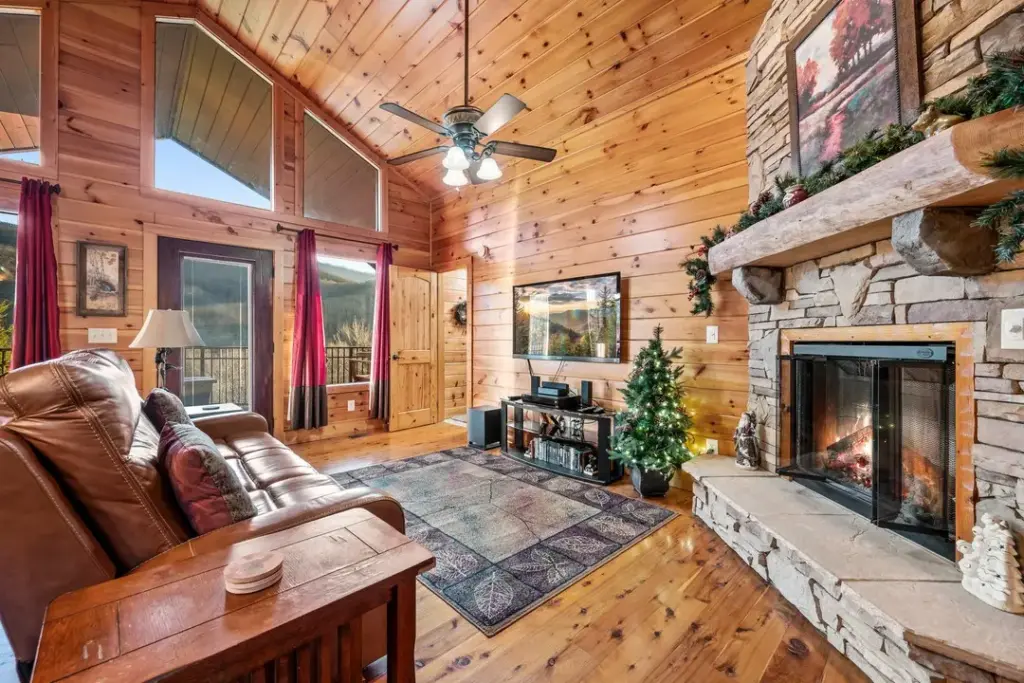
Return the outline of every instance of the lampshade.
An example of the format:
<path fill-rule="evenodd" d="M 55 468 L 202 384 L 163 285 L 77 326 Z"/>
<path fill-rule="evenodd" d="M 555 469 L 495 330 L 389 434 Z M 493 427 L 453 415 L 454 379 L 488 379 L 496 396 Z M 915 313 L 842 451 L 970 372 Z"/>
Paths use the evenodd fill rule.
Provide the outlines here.
<path fill-rule="evenodd" d="M 470 163 L 463 149 L 454 144 L 448 151 L 443 161 L 443 165 L 447 170 L 464 171 L 470 167 Z"/>
<path fill-rule="evenodd" d="M 446 185 L 454 187 L 460 187 L 466 185 L 469 181 L 466 175 L 463 171 L 454 169 L 448 171 L 443 178 L 443 181 Z"/>
<path fill-rule="evenodd" d="M 189 313 L 181 310 L 164 310 L 154 309 L 149 311 L 148 315 L 142 328 L 134 340 L 130 343 L 130 348 L 176 348 L 206 346 L 193 324 Z"/>
<path fill-rule="evenodd" d="M 502 177 L 502 172 L 496 161 L 492 158 L 488 157 L 481 162 L 477 175 L 478 178 L 488 181 L 492 180 L 496 180 Z"/>

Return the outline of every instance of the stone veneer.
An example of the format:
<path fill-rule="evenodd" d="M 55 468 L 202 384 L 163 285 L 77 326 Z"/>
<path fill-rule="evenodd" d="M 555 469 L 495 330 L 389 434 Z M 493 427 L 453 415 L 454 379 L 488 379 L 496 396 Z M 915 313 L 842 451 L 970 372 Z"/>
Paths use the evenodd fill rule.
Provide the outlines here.
<path fill-rule="evenodd" d="M 747 149 L 749 186 L 751 199 L 770 186 L 774 175 L 791 170 L 788 84 L 786 72 L 786 47 L 790 40 L 822 6 L 835 0 L 775 0 L 752 44 L 747 62 Z M 970 77 L 984 72 L 982 54 L 1024 45 L 1024 13 L 1019 12 L 1024 0 L 918 0 L 919 52 L 922 64 L 921 92 L 924 101 L 955 92 L 964 87 Z"/>
<path fill-rule="evenodd" d="M 776 305 L 750 306 L 748 315 L 750 392 L 748 406 L 762 421 L 759 436 L 767 469 L 774 472 L 780 460 L 778 449 L 779 402 L 778 365 L 780 330 L 796 328 L 839 328 L 872 325 L 966 322 L 973 323 L 974 335 L 977 430 L 973 451 L 977 485 L 977 517 L 986 511 L 1008 521 L 1018 535 L 1019 545 L 1024 548 L 1024 350 L 1003 350 L 1000 345 L 1001 310 L 1024 307 L 1024 270 L 1008 269 L 977 277 L 920 276 L 908 265 L 886 240 L 785 269 L 785 301 Z M 1022 260 L 1013 267 L 1024 267 Z"/>

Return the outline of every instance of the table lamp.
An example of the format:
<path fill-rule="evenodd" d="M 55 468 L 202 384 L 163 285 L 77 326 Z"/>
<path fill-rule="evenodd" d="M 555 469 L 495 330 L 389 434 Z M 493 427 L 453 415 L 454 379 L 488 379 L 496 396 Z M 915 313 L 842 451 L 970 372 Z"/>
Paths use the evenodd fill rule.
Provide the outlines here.
<path fill-rule="evenodd" d="M 155 362 L 157 366 L 158 378 L 158 387 L 166 388 L 167 357 L 171 349 L 178 348 L 206 346 L 193 324 L 189 313 L 182 310 L 167 310 L 151 309 L 148 314 L 143 327 L 128 347 L 133 348 L 156 348 Z"/>

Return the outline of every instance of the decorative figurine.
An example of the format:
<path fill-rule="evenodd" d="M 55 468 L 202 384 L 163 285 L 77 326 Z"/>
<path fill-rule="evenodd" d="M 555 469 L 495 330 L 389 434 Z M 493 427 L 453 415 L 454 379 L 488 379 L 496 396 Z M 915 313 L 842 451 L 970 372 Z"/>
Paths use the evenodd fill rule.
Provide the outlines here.
<path fill-rule="evenodd" d="M 789 208 L 805 200 L 809 197 L 809 193 L 803 185 L 799 183 L 793 183 L 786 191 L 783 198 L 783 205 L 785 208 Z"/>
<path fill-rule="evenodd" d="M 736 453 L 736 465 L 744 469 L 755 470 L 759 468 L 760 461 L 759 444 L 756 436 L 757 418 L 753 412 L 747 411 L 742 414 L 734 434 Z"/>
<path fill-rule="evenodd" d="M 962 116 L 950 114 L 941 114 L 934 105 L 929 105 L 920 115 L 911 128 L 916 131 L 922 133 L 928 138 L 941 131 L 951 127 L 965 120 Z"/>
<path fill-rule="evenodd" d="M 973 542 L 957 541 L 957 548 L 963 556 L 958 565 L 963 574 L 962 585 L 970 593 L 989 605 L 1001 610 L 1016 614 L 1024 614 L 1024 586 L 1014 537 L 1004 521 L 994 518 L 989 512 L 981 516 L 981 525 L 973 527 L 974 537 Z"/>

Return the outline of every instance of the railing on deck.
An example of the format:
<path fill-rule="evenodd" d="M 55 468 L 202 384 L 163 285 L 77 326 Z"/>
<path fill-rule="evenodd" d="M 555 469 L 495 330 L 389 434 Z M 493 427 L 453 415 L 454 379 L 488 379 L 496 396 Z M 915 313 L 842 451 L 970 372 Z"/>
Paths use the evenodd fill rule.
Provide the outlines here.
<path fill-rule="evenodd" d="M 7 374 L 10 368 L 12 349 L 10 348 L 0 348 L 0 377 Z"/>
<path fill-rule="evenodd" d="M 370 372 L 371 347 L 341 346 L 326 346 L 327 372 L 327 385 L 348 383 L 355 382 L 368 381 Z"/>

